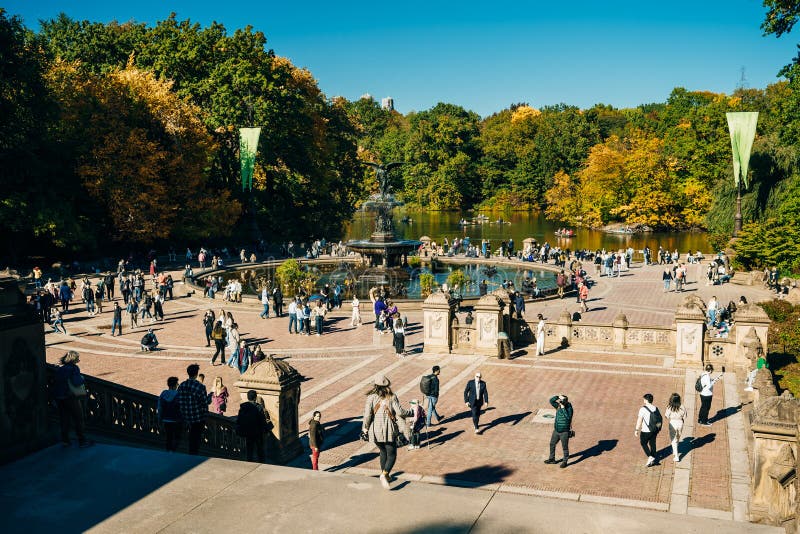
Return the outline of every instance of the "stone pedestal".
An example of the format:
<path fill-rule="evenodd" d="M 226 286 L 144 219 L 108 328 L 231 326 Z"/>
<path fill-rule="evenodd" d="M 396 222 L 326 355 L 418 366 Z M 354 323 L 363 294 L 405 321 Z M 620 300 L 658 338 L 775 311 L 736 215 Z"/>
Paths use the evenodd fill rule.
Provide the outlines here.
<path fill-rule="evenodd" d="M 448 293 L 440 291 L 431 294 L 423 303 L 423 351 L 427 353 L 440 353 L 445 352 L 449 353 L 452 346 L 450 326 L 454 312 L 454 302 Z"/>
<path fill-rule="evenodd" d="M 569 346 L 570 344 L 572 333 L 572 314 L 565 308 L 561 313 L 558 320 L 556 330 L 556 336 L 558 345 L 563 348 Z"/>
<path fill-rule="evenodd" d="M 270 419 L 274 425 L 266 440 L 268 457 L 278 463 L 287 463 L 302 452 L 302 446 L 299 437 L 299 414 L 298 409 L 301 391 L 301 376 L 292 366 L 269 355 L 266 359 L 251 366 L 235 384 L 239 389 L 242 400 L 247 402 L 247 390 L 255 390 L 263 402 Z"/>
<path fill-rule="evenodd" d="M 499 330 L 503 331 L 510 335 L 512 334 L 512 318 L 510 314 L 511 304 L 511 297 L 507 290 L 501 287 L 491 293 L 491 295 L 496 296 L 501 303 L 502 313 L 502 321 Z M 513 341 L 517 341 L 512 338 Z"/>
<path fill-rule="evenodd" d="M 703 365 L 703 355 L 706 315 L 705 305 L 699 297 L 688 296 L 676 310 L 675 318 L 676 332 L 676 357 L 675 362 L 676 366 L 691 367 Z"/>
<path fill-rule="evenodd" d="M 783 396 L 764 398 L 753 411 L 751 426 L 754 438 L 753 461 L 754 470 L 751 489 L 750 520 L 789 528 L 797 518 L 797 489 L 796 485 L 798 448 L 797 431 L 800 414 L 800 401 L 791 397 L 787 392 Z"/>
<path fill-rule="evenodd" d="M 619 313 L 615 318 L 613 322 L 613 347 L 623 349 L 627 348 L 626 337 L 629 323 L 625 314 Z"/>
<path fill-rule="evenodd" d="M 750 365 L 748 357 L 748 348 L 744 343 L 746 337 L 755 334 L 760 342 L 762 349 L 768 347 L 768 331 L 770 320 L 766 313 L 760 306 L 753 304 L 747 304 L 739 307 L 733 317 L 735 326 L 734 331 L 737 350 L 732 364 L 738 368 L 748 369 Z"/>
<path fill-rule="evenodd" d="M 44 334 L 43 325 L 27 305 L 15 278 L 0 278 L 0 464 L 9 462 L 52 443 L 48 426 Z"/>
<path fill-rule="evenodd" d="M 497 353 L 497 344 L 498 334 L 501 330 L 503 318 L 501 300 L 495 295 L 489 294 L 480 298 L 474 308 L 474 312 L 476 327 L 475 352 L 480 354 L 493 355 Z"/>

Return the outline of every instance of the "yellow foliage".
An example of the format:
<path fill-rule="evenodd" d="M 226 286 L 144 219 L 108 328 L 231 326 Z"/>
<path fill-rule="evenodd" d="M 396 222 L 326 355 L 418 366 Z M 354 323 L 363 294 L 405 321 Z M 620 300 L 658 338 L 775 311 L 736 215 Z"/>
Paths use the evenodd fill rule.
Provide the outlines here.
<path fill-rule="evenodd" d="M 513 124 L 518 122 L 532 120 L 537 117 L 541 115 L 541 111 L 538 110 L 529 106 L 518 106 L 514 111 L 511 118 L 511 123 Z"/>

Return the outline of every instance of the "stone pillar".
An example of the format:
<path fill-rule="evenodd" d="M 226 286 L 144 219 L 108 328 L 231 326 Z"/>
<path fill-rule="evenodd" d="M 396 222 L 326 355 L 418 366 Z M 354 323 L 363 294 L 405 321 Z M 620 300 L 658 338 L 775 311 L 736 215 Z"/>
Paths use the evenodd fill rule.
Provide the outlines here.
<path fill-rule="evenodd" d="M 613 322 L 613 344 L 614 348 L 621 349 L 627 348 L 626 339 L 627 331 L 629 323 L 625 314 L 619 313 L 615 318 Z"/>
<path fill-rule="evenodd" d="M 452 346 L 450 326 L 454 312 L 454 303 L 449 294 L 441 291 L 430 294 L 423 303 L 423 352 L 432 353 L 450 352 Z"/>
<path fill-rule="evenodd" d="M 676 352 L 675 365 L 684 367 L 703 366 L 703 356 L 706 315 L 705 305 L 700 297 L 692 296 L 687 296 L 682 303 L 676 310 L 675 318 L 676 332 Z"/>
<path fill-rule="evenodd" d="M 501 287 L 491 293 L 491 295 L 495 296 L 501 301 L 502 315 L 502 322 L 500 328 L 500 330 L 505 332 L 511 336 L 511 324 L 512 318 L 510 314 L 511 302 L 511 297 L 507 290 Z"/>
<path fill-rule="evenodd" d="M 503 320 L 502 309 L 502 304 L 499 298 L 493 294 L 489 294 L 480 298 L 474 309 L 476 329 L 475 349 L 476 353 L 491 355 L 497 354 L 497 344 L 498 334 L 501 330 Z"/>
<path fill-rule="evenodd" d="M 559 317 L 557 324 L 556 332 L 558 343 L 560 347 L 567 347 L 571 344 L 572 328 L 572 315 L 565 307 Z"/>
<path fill-rule="evenodd" d="M 751 483 L 750 521 L 788 527 L 797 517 L 797 490 L 796 485 L 798 448 L 797 435 L 797 423 L 800 416 L 800 402 L 785 391 L 783 396 L 764 398 L 752 413 L 751 429 L 754 437 L 753 458 L 754 473 Z"/>
<path fill-rule="evenodd" d="M 54 428 L 48 428 L 47 397 L 47 380 L 45 364 L 45 346 L 43 325 L 25 302 L 25 298 L 20 290 L 16 278 L 0 278 L 0 464 L 6 463 L 49 445 L 54 441 L 49 437 Z"/>
<path fill-rule="evenodd" d="M 771 321 L 764 310 L 759 306 L 755 304 L 747 304 L 739 307 L 733 317 L 735 325 L 733 331 L 736 342 L 736 350 L 733 365 L 738 368 L 748 369 L 750 363 L 748 359 L 748 348 L 743 344 L 745 339 L 750 335 L 755 334 L 760 342 L 762 348 L 768 347 L 768 329 Z"/>
<path fill-rule="evenodd" d="M 247 402 L 247 391 L 252 389 L 257 392 L 259 399 L 263 400 L 265 408 L 274 426 L 267 438 L 267 453 L 269 458 L 278 463 L 287 463 L 303 451 L 299 437 L 299 414 L 298 410 L 301 391 L 301 375 L 290 365 L 283 361 L 274 359 L 274 355 L 269 355 L 266 359 L 251 366 L 235 384 L 239 388 L 242 400 Z"/>

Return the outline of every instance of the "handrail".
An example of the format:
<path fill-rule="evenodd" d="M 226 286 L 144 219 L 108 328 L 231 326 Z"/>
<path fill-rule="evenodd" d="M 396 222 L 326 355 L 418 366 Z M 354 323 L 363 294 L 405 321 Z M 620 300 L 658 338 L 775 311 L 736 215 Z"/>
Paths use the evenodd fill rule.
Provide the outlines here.
<path fill-rule="evenodd" d="M 87 395 L 83 404 L 85 421 L 87 430 L 105 437 L 160 448 L 165 446 L 165 440 L 162 428 L 158 421 L 157 410 L 158 397 L 148 393 L 84 374 Z M 210 412 L 205 419 L 205 425 L 198 454 L 205 456 L 235 459 L 244 459 L 244 439 L 237 435 L 234 420 Z M 52 388 L 57 366 L 47 363 L 48 388 Z M 188 452 L 188 441 L 183 435 L 177 450 L 183 452 Z M 51 415 L 56 416 L 55 404 L 50 402 Z"/>

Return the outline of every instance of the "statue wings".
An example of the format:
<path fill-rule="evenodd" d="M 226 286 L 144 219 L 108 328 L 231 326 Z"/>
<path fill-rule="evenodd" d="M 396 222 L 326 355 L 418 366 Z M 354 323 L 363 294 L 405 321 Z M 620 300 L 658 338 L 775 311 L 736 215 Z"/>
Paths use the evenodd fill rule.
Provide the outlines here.
<path fill-rule="evenodd" d="M 405 164 L 405 162 L 391 162 L 387 164 L 381 164 L 374 162 L 369 161 L 365 161 L 361 163 L 372 167 L 376 170 L 388 171 L 396 167 L 401 166 Z"/>

